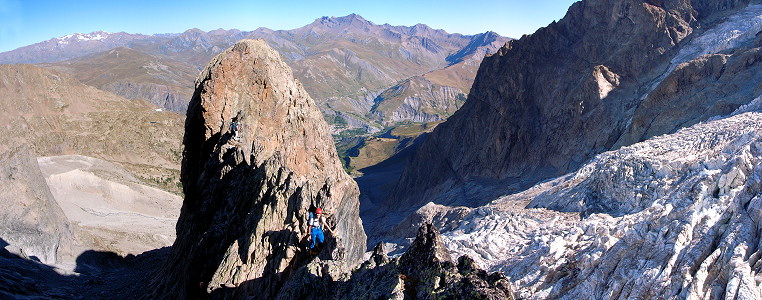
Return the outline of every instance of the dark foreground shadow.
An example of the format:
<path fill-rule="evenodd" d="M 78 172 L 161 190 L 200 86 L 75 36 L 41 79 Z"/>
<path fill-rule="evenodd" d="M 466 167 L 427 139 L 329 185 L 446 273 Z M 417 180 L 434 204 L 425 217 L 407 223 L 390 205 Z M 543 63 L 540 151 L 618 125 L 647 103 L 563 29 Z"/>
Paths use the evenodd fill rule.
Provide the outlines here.
<path fill-rule="evenodd" d="M 0 299 L 107 299 L 111 300 L 120 299 L 138 299 L 145 296 L 149 285 L 149 280 L 163 263 L 169 252 L 169 247 L 148 251 L 137 256 L 131 255 L 123 257 L 111 252 L 96 251 L 90 250 L 83 252 L 76 260 L 75 274 L 63 274 L 62 271 L 29 258 L 22 257 L 10 252 L 6 248 L 9 244 L 0 237 Z"/>
<path fill-rule="evenodd" d="M 382 237 L 378 233 L 383 231 L 381 228 L 388 224 L 397 224 L 403 220 L 402 214 L 395 214 L 387 215 L 384 212 L 390 209 L 388 199 L 390 193 L 397 183 L 405 168 L 416 152 L 421 143 L 426 139 L 429 133 L 424 133 L 413 140 L 408 142 L 409 146 L 385 160 L 375 165 L 364 168 L 360 170 L 364 175 L 355 179 L 360 190 L 360 216 L 363 222 L 364 227 L 368 236 L 368 252 Z"/>
<path fill-rule="evenodd" d="M 324 244 L 318 254 L 314 255 L 309 253 L 307 249 L 309 242 L 309 237 L 305 236 L 296 243 L 298 249 L 294 256 L 288 259 L 283 256 L 286 251 L 270 254 L 267 258 L 267 264 L 263 267 L 264 272 L 261 277 L 253 280 L 246 281 L 236 286 L 223 286 L 217 287 L 208 295 L 208 299 L 271 299 L 275 298 L 288 299 L 305 299 L 301 292 L 302 289 L 316 295 L 321 295 L 320 292 L 316 294 L 314 288 L 329 285 L 320 278 L 307 272 L 304 266 L 316 260 L 320 259 L 325 261 L 333 259 L 331 255 L 333 249 L 337 248 L 337 241 L 332 235 L 326 234 Z M 279 236 L 293 236 L 289 230 L 268 231 L 263 237 L 268 237 L 271 249 L 285 249 L 295 241 L 288 239 L 278 239 Z M 291 295 L 283 295 L 284 285 L 297 285 L 292 289 L 299 289 L 300 291 Z M 314 283 L 316 285 L 311 289 L 305 289 L 304 286 L 309 286 Z M 286 262 L 286 267 L 281 270 L 282 262 Z M 291 290 L 291 286 L 284 289 Z"/>
<path fill-rule="evenodd" d="M 405 291 L 396 291 L 399 287 L 399 271 L 396 264 L 390 264 L 378 267 L 372 269 L 361 267 L 353 273 L 348 280 L 337 280 L 328 274 L 332 273 L 327 269 L 333 267 L 328 264 L 306 265 L 295 270 L 284 284 L 278 288 L 278 293 L 275 297 L 262 294 L 254 287 L 261 286 L 261 278 L 245 282 L 235 287 L 225 287 L 214 290 L 210 295 L 209 299 L 295 299 L 312 300 L 335 299 L 390 299 L 405 294 L 405 299 L 415 299 L 415 293 L 406 296 Z M 314 267 L 319 269 L 322 276 L 315 273 Z"/>

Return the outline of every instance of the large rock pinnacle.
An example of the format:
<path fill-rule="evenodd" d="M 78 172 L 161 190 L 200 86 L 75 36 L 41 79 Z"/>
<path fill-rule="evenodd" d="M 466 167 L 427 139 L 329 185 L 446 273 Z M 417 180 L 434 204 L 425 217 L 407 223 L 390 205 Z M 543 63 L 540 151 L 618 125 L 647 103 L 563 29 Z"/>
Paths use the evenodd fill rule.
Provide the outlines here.
<path fill-rule="evenodd" d="M 308 234 L 306 215 L 310 205 L 321 207 L 328 212 L 333 234 L 326 234 L 327 246 L 318 257 L 351 263 L 359 262 L 366 246 L 366 238 L 359 215 L 359 191 L 356 184 L 342 169 L 327 126 L 315 104 L 277 53 L 262 40 L 242 40 L 215 57 L 197 78 L 195 92 L 187 111 L 182 177 L 185 198 L 177 227 L 177 238 L 162 278 L 156 278 L 156 297 L 196 298 L 209 293 L 214 298 L 245 297 L 268 298 L 276 294 L 289 275 L 308 259 L 302 247 Z M 234 120 L 240 121 L 239 139 L 235 139 L 230 124 Z"/>

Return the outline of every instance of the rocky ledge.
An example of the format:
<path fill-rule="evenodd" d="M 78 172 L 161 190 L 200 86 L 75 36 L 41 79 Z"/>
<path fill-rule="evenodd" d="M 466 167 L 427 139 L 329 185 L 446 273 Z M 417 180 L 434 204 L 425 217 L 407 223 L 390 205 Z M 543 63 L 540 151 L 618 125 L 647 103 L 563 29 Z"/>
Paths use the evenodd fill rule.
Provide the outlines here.
<path fill-rule="evenodd" d="M 453 261 L 440 236 L 438 229 L 430 223 L 421 226 L 412 245 L 405 254 L 393 259 L 388 258 L 381 243 L 376 246 L 371 257 L 352 272 L 344 272 L 333 263 L 320 260 L 315 260 L 298 270 L 292 280 L 286 284 L 279 295 L 279 299 L 514 299 L 509 279 L 501 272 L 488 273 L 477 266 L 473 259 L 465 255 L 460 257 L 457 262 Z"/>

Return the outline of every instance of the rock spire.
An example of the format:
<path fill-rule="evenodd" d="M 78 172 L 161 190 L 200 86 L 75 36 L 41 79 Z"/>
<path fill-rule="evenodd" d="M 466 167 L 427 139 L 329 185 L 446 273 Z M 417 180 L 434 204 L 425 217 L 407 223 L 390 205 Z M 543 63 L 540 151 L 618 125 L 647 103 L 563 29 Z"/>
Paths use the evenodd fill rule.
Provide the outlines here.
<path fill-rule="evenodd" d="M 327 246 L 318 257 L 347 264 L 358 263 L 365 249 L 366 238 L 359 215 L 359 192 L 356 184 L 342 169 L 327 126 L 315 104 L 277 53 L 262 40 L 242 40 L 215 57 L 200 74 L 196 82 L 196 89 L 187 112 L 182 169 L 181 174 L 185 197 L 177 228 L 177 238 L 163 274 L 155 279 L 156 297 L 199 298 L 209 293 L 213 298 L 246 297 L 271 298 L 291 273 L 308 259 L 302 246 L 306 241 L 307 229 L 306 218 L 309 207 L 314 205 L 327 210 L 334 235 L 327 235 Z M 238 122 L 238 139 L 230 126 L 232 121 Z"/>

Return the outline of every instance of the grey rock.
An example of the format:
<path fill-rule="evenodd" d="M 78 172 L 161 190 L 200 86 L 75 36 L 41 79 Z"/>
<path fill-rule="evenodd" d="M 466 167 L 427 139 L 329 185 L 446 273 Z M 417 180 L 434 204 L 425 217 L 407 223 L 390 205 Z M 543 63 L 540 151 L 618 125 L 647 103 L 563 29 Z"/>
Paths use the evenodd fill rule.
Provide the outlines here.
<path fill-rule="evenodd" d="M 55 264 L 61 255 L 67 254 L 71 246 L 71 234 L 68 221 L 61 208 L 52 195 L 47 185 L 34 156 L 28 146 L 23 145 L 0 155 L 0 201 L 4 207 L 0 214 L 0 238 L 6 242 L 9 251 L 23 257 L 47 264 Z"/>

